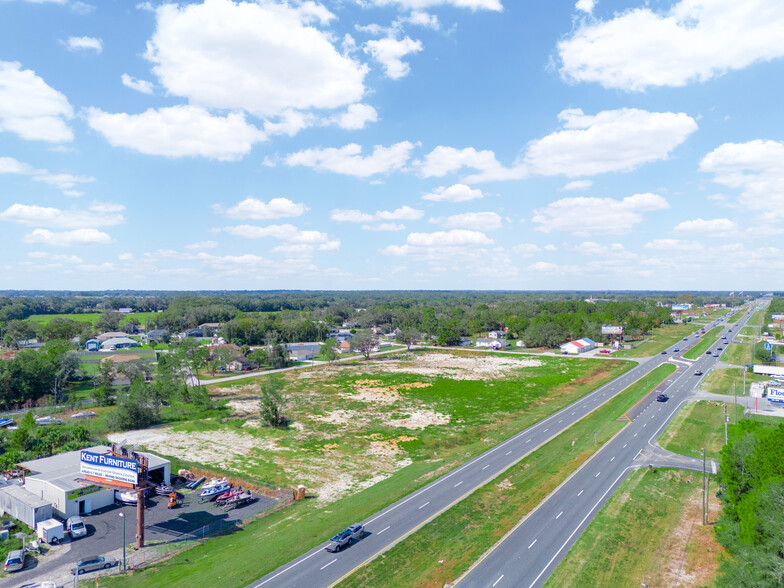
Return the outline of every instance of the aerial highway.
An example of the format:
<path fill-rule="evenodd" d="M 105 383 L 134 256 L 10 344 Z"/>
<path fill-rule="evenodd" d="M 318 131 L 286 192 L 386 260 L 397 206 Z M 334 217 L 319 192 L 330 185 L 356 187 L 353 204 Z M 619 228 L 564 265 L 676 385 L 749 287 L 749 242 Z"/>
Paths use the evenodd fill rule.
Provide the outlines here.
<path fill-rule="evenodd" d="M 280 586 L 310 588 L 332 586 L 442 513 L 537 449 L 663 363 L 674 359 L 680 368 L 663 383 L 674 398 L 665 406 L 655 402 L 650 395 L 629 414 L 632 421 L 613 441 L 576 473 L 558 492 L 584 484 L 572 494 L 552 495 L 550 500 L 543 504 L 500 545 L 460 580 L 467 586 L 504 585 L 519 586 L 531 575 L 527 585 L 545 581 L 546 574 L 564 553 L 596 510 L 622 479 L 648 438 L 659 431 L 671 417 L 678 400 L 701 379 L 692 374 L 699 365 L 706 371 L 717 359 L 705 355 L 693 364 L 671 356 L 676 346 L 682 353 L 700 341 L 693 335 L 687 340 L 673 345 L 664 354 L 645 359 L 629 371 L 580 399 L 442 476 L 363 521 L 346 521 L 346 525 L 355 522 L 363 523 L 369 535 L 339 553 L 326 552 L 327 536 L 325 542 L 248 585 L 252 588 Z M 529 531 L 544 521 L 551 536 L 532 536 Z M 562 498 L 570 504 L 567 510 L 551 513 L 555 505 L 561 503 Z M 524 554 L 518 549 L 529 535 L 532 539 L 523 546 Z M 544 570 L 540 564 L 552 560 Z M 595 477 L 585 481 L 587 472 Z M 535 516 L 537 523 L 528 524 Z"/>
<path fill-rule="evenodd" d="M 461 588 L 476 587 L 536 587 L 542 585 L 591 521 L 632 469 L 647 466 L 646 462 L 638 457 L 648 449 L 653 449 L 656 440 L 666 425 L 697 390 L 700 382 L 719 359 L 706 353 L 692 362 L 668 353 L 668 359 L 679 366 L 665 384 L 647 397 L 630 423 L 534 510 L 452 584 Z M 735 324 L 724 325 L 721 335 L 727 335 L 726 343 L 721 338 L 709 348 L 711 352 L 727 345 L 748 320 L 748 315 Z M 662 390 L 670 399 L 666 402 L 656 402 L 655 397 Z"/>

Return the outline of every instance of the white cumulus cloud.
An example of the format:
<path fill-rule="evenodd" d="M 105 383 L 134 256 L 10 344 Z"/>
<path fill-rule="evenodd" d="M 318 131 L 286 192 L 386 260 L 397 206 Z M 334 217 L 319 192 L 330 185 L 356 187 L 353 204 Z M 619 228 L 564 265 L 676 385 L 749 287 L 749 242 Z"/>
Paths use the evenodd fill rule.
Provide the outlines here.
<path fill-rule="evenodd" d="M 375 40 L 371 40 L 365 43 L 364 51 L 369 54 L 378 62 L 383 66 L 386 76 L 392 79 L 399 79 L 405 76 L 410 72 L 410 68 L 409 64 L 401 60 L 408 55 L 414 54 L 422 51 L 423 47 L 421 42 L 407 36 L 402 39 L 397 39 L 390 37 Z"/>
<path fill-rule="evenodd" d="M 367 177 L 378 174 L 385 174 L 403 168 L 410 158 L 410 154 L 415 145 L 407 140 L 386 147 L 379 145 L 374 146 L 372 154 L 366 156 L 362 156 L 362 147 L 358 144 L 349 144 L 339 148 L 311 148 L 287 155 L 284 159 L 285 163 L 290 166 L 300 165 L 313 168 L 320 171 L 327 171 L 360 177 Z"/>
<path fill-rule="evenodd" d="M 287 110 L 332 109 L 359 102 L 365 94 L 364 79 L 367 67 L 335 50 L 330 33 L 318 30 L 315 25 L 328 23 L 334 17 L 324 7 L 313 2 L 304 2 L 295 6 L 285 3 L 262 2 L 256 3 L 225 0 L 206 0 L 200 4 L 163 4 L 156 9 L 156 29 L 148 45 L 146 58 L 154 64 L 153 71 L 169 94 L 187 98 L 190 104 L 219 109 L 242 109 L 259 117 L 278 116 Z"/>
<path fill-rule="evenodd" d="M 121 77 L 121 81 L 123 85 L 139 92 L 146 94 L 153 94 L 153 86 L 152 82 L 138 79 L 127 74 L 123 73 Z"/>
<path fill-rule="evenodd" d="M 120 212 L 126 208 L 121 205 L 112 205 L 107 207 L 101 203 L 95 203 L 86 209 L 76 209 L 64 210 L 52 207 L 46 207 L 16 203 L 10 206 L 4 211 L 0 213 L 0 220 L 30 226 L 58 228 L 82 228 L 102 226 L 112 226 L 125 222 L 124 216 Z"/>
<path fill-rule="evenodd" d="M 561 189 L 564 191 L 584 190 L 589 188 L 593 185 L 593 181 L 589 180 L 573 180 L 564 185 Z"/>
<path fill-rule="evenodd" d="M 127 147 L 146 154 L 173 157 L 202 157 L 225 161 L 239 159 L 250 151 L 254 143 L 265 140 L 265 134 L 245 120 L 245 116 L 239 112 L 232 112 L 225 116 L 213 116 L 205 108 L 184 105 L 158 109 L 149 109 L 142 114 L 108 113 L 96 108 L 89 108 L 84 111 L 89 126 L 100 133 L 114 146 Z"/>
<path fill-rule="evenodd" d="M 108 234 L 93 228 L 83 228 L 70 231 L 57 232 L 53 232 L 47 229 L 36 229 L 24 237 L 24 242 L 65 247 L 79 245 L 98 245 L 111 243 L 112 239 Z"/>
<path fill-rule="evenodd" d="M 378 118 L 378 114 L 375 108 L 366 104 L 351 104 L 345 112 L 333 116 L 331 120 L 336 123 L 339 127 L 349 130 L 356 130 L 364 128 L 368 123 L 377 122 Z"/>
<path fill-rule="evenodd" d="M 218 212 L 235 219 L 265 220 L 289 217 L 296 217 L 302 215 L 309 208 L 303 203 L 296 203 L 284 197 L 273 198 L 268 203 L 256 198 L 249 197 L 235 205 L 224 210 L 221 205 L 213 205 L 213 209 Z"/>
<path fill-rule="evenodd" d="M 502 11 L 503 8 L 500 0 L 366 0 L 371 4 L 378 6 L 398 6 L 405 9 L 420 10 L 440 6 L 451 6 L 459 8 L 466 8 L 473 11 L 480 10 Z"/>
<path fill-rule="evenodd" d="M 460 202 L 483 198 L 485 194 L 479 189 L 471 189 L 468 185 L 458 183 L 448 187 L 444 185 L 421 197 L 425 200 L 436 201 Z"/>
<path fill-rule="evenodd" d="M 87 36 L 80 37 L 69 37 L 65 43 L 65 46 L 71 51 L 76 51 L 85 50 L 94 51 L 99 54 L 102 52 L 103 47 L 103 43 L 101 39 Z"/>
<path fill-rule="evenodd" d="M 0 130 L 14 133 L 26 140 L 40 140 L 56 143 L 73 141 L 73 134 L 66 121 L 73 118 L 73 110 L 65 95 L 52 88 L 32 70 L 22 70 L 20 62 L 8 62 L 0 61 Z"/>
<path fill-rule="evenodd" d="M 366 223 L 382 221 L 420 220 L 423 216 L 425 211 L 420 210 L 404 205 L 392 211 L 377 211 L 373 214 L 368 213 L 364 213 L 359 210 L 347 209 L 335 209 L 330 214 L 330 219 L 339 222 L 345 222 Z"/>
<path fill-rule="evenodd" d="M 643 221 L 642 212 L 665 210 L 670 206 L 662 196 L 650 193 L 642 193 L 621 199 L 580 197 L 560 199 L 534 211 L 533 222 L 538 225 L 537 230 L 548 233 L 554 231 L 566 231 L 582 236 L 595 233 L 622 234 L 630 232 L 632 228 Z"/>
<path fill-rule="evenodd" d="M 586 21 L 558 45 L 562 75 L 568 80 L 578 82 L 596 82 L 605 87 L 640 92 L 650 87 L 683 86 L 694 81 L 703 82 L 731 70 L 742 69 L 756 62 L 767 61 L 784 56 L 784 3 L 777 0 L 681 0 L 670 5 L 668 10 L 657 11 L 648 5 L 616 13 L 610 20 Z"/>
<path fill-rule="evenodd" d="M 724 218 L 705 220 L 701 218 L 682 222 L 674 227 L 673 231 L 678 233 L 702 234 L 707 235 L 728 235 L 737 231 L 737 224 L 730 219 Z"/>

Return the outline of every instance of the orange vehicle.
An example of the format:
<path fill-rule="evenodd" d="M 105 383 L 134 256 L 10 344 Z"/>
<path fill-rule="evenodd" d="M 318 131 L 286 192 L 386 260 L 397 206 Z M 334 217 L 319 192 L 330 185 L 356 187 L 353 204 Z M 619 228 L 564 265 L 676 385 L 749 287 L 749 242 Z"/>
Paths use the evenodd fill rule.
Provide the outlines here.
<path fill-rule="evenodd" d="M 168 503 L 168 507 L 169 509 L 174 508 L 180 505 L 180 500 L 176 492 L 171 492 L 169 496 Z"/>

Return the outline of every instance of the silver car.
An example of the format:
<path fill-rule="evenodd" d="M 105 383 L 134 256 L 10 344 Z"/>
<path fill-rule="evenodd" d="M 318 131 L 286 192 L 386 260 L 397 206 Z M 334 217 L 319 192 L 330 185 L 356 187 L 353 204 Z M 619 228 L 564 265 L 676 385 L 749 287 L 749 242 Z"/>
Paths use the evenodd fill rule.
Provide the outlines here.
<path fill-rule="evenodd" d="M 362 539 L 365 535 L 365 531 L 363 525 L 359 524 L 353 524 L 346 529 L 332 538 L 325 549 L 330 552 L 335 552 L 339 551 L 344 547 L 350 544 L 352 541 Z"/>
<path fill-rule="evenodd" d="M 25 561 L 25 554 L 23 550 L 15 550 L 10 552 L 9 552 L 4 565 L 4 571 L 7 572 L 19 571 L 19 570 L 23 569 Z"/>
<path fill-rule="evenodd" d="M 77 575 L 101 569 L 106 569 L 110 568 L 118 563 L 114 557 L 108 556 L 87 556 L 76 563 L 70 570 L 71 574 Z"/>

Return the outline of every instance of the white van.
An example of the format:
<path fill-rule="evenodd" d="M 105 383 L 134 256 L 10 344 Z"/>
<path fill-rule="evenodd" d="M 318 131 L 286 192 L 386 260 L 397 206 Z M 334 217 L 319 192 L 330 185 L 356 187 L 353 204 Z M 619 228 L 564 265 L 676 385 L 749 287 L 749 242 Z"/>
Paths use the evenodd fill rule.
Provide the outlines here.
<path fill-rule="evenodd" d="M 82 517 L 80 516 L 74 516 L 67 519 L 66 529 L 69 533 L 72 540 L 78 538 L 83 537 L 87 535 L 87 528 Z"/>

